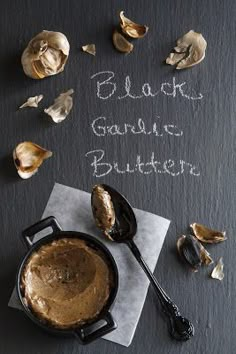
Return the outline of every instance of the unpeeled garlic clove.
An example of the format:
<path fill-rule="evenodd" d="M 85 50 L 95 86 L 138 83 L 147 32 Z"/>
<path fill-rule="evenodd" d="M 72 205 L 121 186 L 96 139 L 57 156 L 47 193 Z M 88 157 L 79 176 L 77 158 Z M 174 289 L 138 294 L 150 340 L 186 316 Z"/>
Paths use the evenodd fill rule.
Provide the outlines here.
<path fill-rule="evenodd" d="M 126 17 L 124 15 L 124 11 L 121 11 L 119 15 L 120 17 L 120 25 L 123 32 L 125 34 L 132 38 L 141 38 L 145 36 L 148 31 L 149 28 L 147 26 L 138 24 L 132 21 Z"/>
<path fill-rule="evenodd" d="M 14 148 L 13 155 L 14 163 L 17 169 L 17 171 L 20 177 L 24 179 L 28 179 L 38 171 L 38 169 L 45 159 L 46 159 L 52 156 L 52 152 L 47 150 L 43 148 L 38 145 L 31 142 L 23 142 L 19 144 L 18 144 L 15 149 Z"/>
<path fill-rule="evenodd" d="M 65 35 L 59 32 L 47 31 L 44 30 L 33 38 L 29 43 L 22 55 L 21 60 L 24 72 L 28 76 L 35 79 L 41 79 L 62 72 L 63 70 L 69 55 L 70 47 L 69 43 Z"/>
<path fill-rule="evenodd" d="M 224 269 L 223 258 L 221 257 L 212 271 L 211 276 L 212 278 L 217 279 L 221 281 L 223 280 L 224 276 L 223 267 Z"/>
<path fill-rule="evenodd" d="M 177 65 L 175 69 L 181 69 L 188 68 L 194 66 L 198 64 L 205 58 L 205 54 L 207 43 L 201 33 L 198 33 L 192 30 L 188 31 L 184 36 L 177 40 L 177 45 L 174 49 L 174 52 L 170 53 L 170 54 L 166 60 L 166 63 L 170 65 Z"/>
<path fill-rule="evenodd" d="M 50 116 L 55 123 L 59 123 L 63 121 L 71 111 L 73 104 L 73 100 L 71 96 L 74 92 L 74 91 L 75 90 L 71 89 L 66 92 L 61 94 L 54 100 L 54 104 L 49 107 L 50 108 L 44 109 L 44 112 Z"/>
<path fill-rule="evenodd" d="M 195 223 L 194 223 L 189 226 L 192 228 L 195 235 L 201 242 L 208 243 L 218 243 L 226 240 L 227 239 L 225 236 L 225 232 L 223 232 L 211 229 L 201 224 Z"/>
<path fill-rule="evenodd" d="M 21 109 L 27 107 L 38 107 L 39 102 L 43 99 L 44 96 L 42 95 L 37 95 L 39 96 L 29 97 L 26 102 L 19 107 Z"/>
<path fill-rule="evenodd" d="M 114 31 L 113 36 L 113 43 L 116 49 L 121 52 L 124 53 L 128 53 L 132 52 L 133 48 L 133 44 L 128 41 L 124 36 L 117 31 Z"/>

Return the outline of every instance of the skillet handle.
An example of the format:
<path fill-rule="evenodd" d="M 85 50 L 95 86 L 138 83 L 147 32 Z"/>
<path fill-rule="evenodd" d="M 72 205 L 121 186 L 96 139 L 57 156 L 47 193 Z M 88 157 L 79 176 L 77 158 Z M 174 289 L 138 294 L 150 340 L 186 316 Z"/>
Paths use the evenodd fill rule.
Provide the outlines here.
<path fill-rule="evenodd" d="M 35 235 L 36 234 L 41 231 L 49 227 L 51 227 L 53 231 L 52 234 L 62 230 L 62 229 L 56 218 L 52 216 L 50 216 L 34 224 L 23 231 L 22 234 L 23 241 L 26 245 L 28 249 L 29 248 L 34 244 L 33 239 Z"/>
<path fill-rule="evenodd" d="M 97 328 L 97 326 L 100 320 L 96 322 L 89 325 L 89 324 L 80 328 L 75 328 L 74 333 L 80 344 L 87 344 L 95 340 L 96 339 L 101 337 L 109 333 L 117 328 L 117 325 L 114 320 L 110 312 L 107 312 L 101 320 L 103 320 L 107 322 L 101 327 Z"/>

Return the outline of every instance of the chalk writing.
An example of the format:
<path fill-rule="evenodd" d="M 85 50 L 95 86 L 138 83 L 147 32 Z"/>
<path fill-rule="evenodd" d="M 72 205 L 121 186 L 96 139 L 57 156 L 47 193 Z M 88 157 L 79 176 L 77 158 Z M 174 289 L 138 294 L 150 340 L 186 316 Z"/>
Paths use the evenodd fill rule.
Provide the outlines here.
<path fill-rule="evenodd" d="M 149 135 L 153 135 L 159 137 L 161 137 L 166 134 L 167 135 L 174 136 L 178 137 L 183 135 L 183 131 L 175 125 L 171 124 L 165 124 L 163 125 L 159 124 L 159 128 L 157 122 L 153 122 L 151 127 L 148 128 L 143 119 L 139 118 L 136 123 L 132 124 L 124 123 L 122 126 L 117 124 L 107 124 L 107 117 L 99 117 L 94 119 L 91 125 L 92 130 L 95 135 L 99 137 L 103 137 L 111 135 L 112 136 L 117 135 L 121 135 L 121 136 L 129 134 L 140 135 L 138 134 Z M 156 118 L 160 118 L 159 116 Z"/>
<path fill-rule="evenodd" d="M 150 161 L 146 162 L 142 161 L 141 155 L 137 155 L 135 162 L 131 166 L 130 162 L 126 163 L 122 163 L 122 167 L 116 162 L 109 163 L 111 162 L 104 161 L 105 155 L 105 151 L 101 149 L 97 149 L 88 152 L 84 155 L 88 158 L 92 158 L 91 166 L 93 169 L 93 176 L 98 177 L 103 177 L 107 175 L 112 172 L 116 172 L 118 174 L 128 174 L 137 173 L 147 175 L 154 174 L 152 173 L 161 174 L 165 174 L 169 175 L 173 177 L 178 176 L 184 174 L 189 174 L 193 176 L 200 176 L 200 172 L 198 168 L 194 165 L 183 160 L 179 160 L 175 161 L 171 159 L 163 161 L 156 160 L 155 153 L 152 151 Z"/>
<path fill-rule="evenodd" d="M 194 89 L 188 88 L 187 82 L 181 82 L 177 83 L 176 79 L 177 78 L 173 77 L 171 82 L 164 82 L 160 84 L 160 89 L 156 91 L 152 90 L 152 89 L 149 83 L 144 83 L 141 88 L 141 93 L 137 94 L 134 92 L 132 83 L 129 75 L 126 75 L 124 83 L 124 89 L 125 93 L 122 95 L 116 95 L 115 98 L 121 100 L 126 98 L 135 99 L 141 99 L 145 97 L 151 97 L 153 98 L 161 94 L 171 97 L 175 98 L 180 96 L 189 100 L 200 100 L 204 97 L 202 93 L 196 93 Z M 96 94 L 99 99 L 104 100 L 110 99 L 113 95 L 114 96 L 117 90 L 117 84 L 115 80 L 115 73 L 112 71 L 102 71 L 92 75 L 90 78 L 92 79 L 96 79 Z"/>

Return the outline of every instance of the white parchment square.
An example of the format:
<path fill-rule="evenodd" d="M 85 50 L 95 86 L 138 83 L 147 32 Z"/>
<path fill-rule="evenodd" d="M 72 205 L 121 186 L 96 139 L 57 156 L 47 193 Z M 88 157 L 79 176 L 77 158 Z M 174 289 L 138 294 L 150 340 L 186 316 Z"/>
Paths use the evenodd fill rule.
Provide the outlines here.
<path fill-rule="evenodd" d="M 133 338 L 138 323 L 148 290 L 149 282 L 144 273 L 126 245 L 113 243 L 101 236 L 97 228 L 95 227 L 90 204 L 90 194 L 86 192 L 56 183 L 53 189 L 42 217 L 55 216 L 64 230 L 80 231 L 91 235 L 97 238 L 105 244 L 111 252 L 117 264 L 119 273 L 119 288 L 115 304 L 112 310 L 112 314 L 118 325 L 117 329 L 104 337 L 106 339 L 120 344 L 125 346 L 129 346 Z M 134 209 L 138 225 L 138 231 L 135 237 L 135 241 L 151 270 L 154 271 L 170 222 L 170 221 L 164 218 L 139 209 Z M 15 289 L 14 290 L 9 302 L 10 307 L 21 309 L 21 307 Z M 46 235 L 41 233 L 35 237 L 35 240 Z"/>

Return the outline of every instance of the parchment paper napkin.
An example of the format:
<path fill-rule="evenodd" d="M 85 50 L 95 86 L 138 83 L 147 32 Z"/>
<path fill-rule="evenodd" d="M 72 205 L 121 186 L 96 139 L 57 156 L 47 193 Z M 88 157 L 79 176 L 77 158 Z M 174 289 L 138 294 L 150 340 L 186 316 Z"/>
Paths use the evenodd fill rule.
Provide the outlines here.
<path fill-rule="evenodd" d="M 147 293 L 149 282 L 143 271 L 126 245 L 114 243 L 101 237 L 100 233 L 94 224 L 90 203 L 90 195 L 89 193 L 56 183 L 53 189 L 42 217 L 55 216 L 64 230 L 73 230 L 87 233 L 97 238 L 107 246 L 113 255 L 118 267 L 119 273 L 119 288 L 116 300 L 112 312 L 118 326 L 116 330 L 104 337 L 106 339 L 128 347 L 131 344 L 141 313 Z M 138 231 L 135 237 L 135 241 L 148 265 L 154 271 L 170 222 L 169 220 L 142 210 L 134 209 L 138 224 Z M 14 289 L 8 305 L 13 308 L 22 309 L 17 297 L 16 290 Z M 41 232 L 35 236 L 35 240 L 46 235 Z"/>

